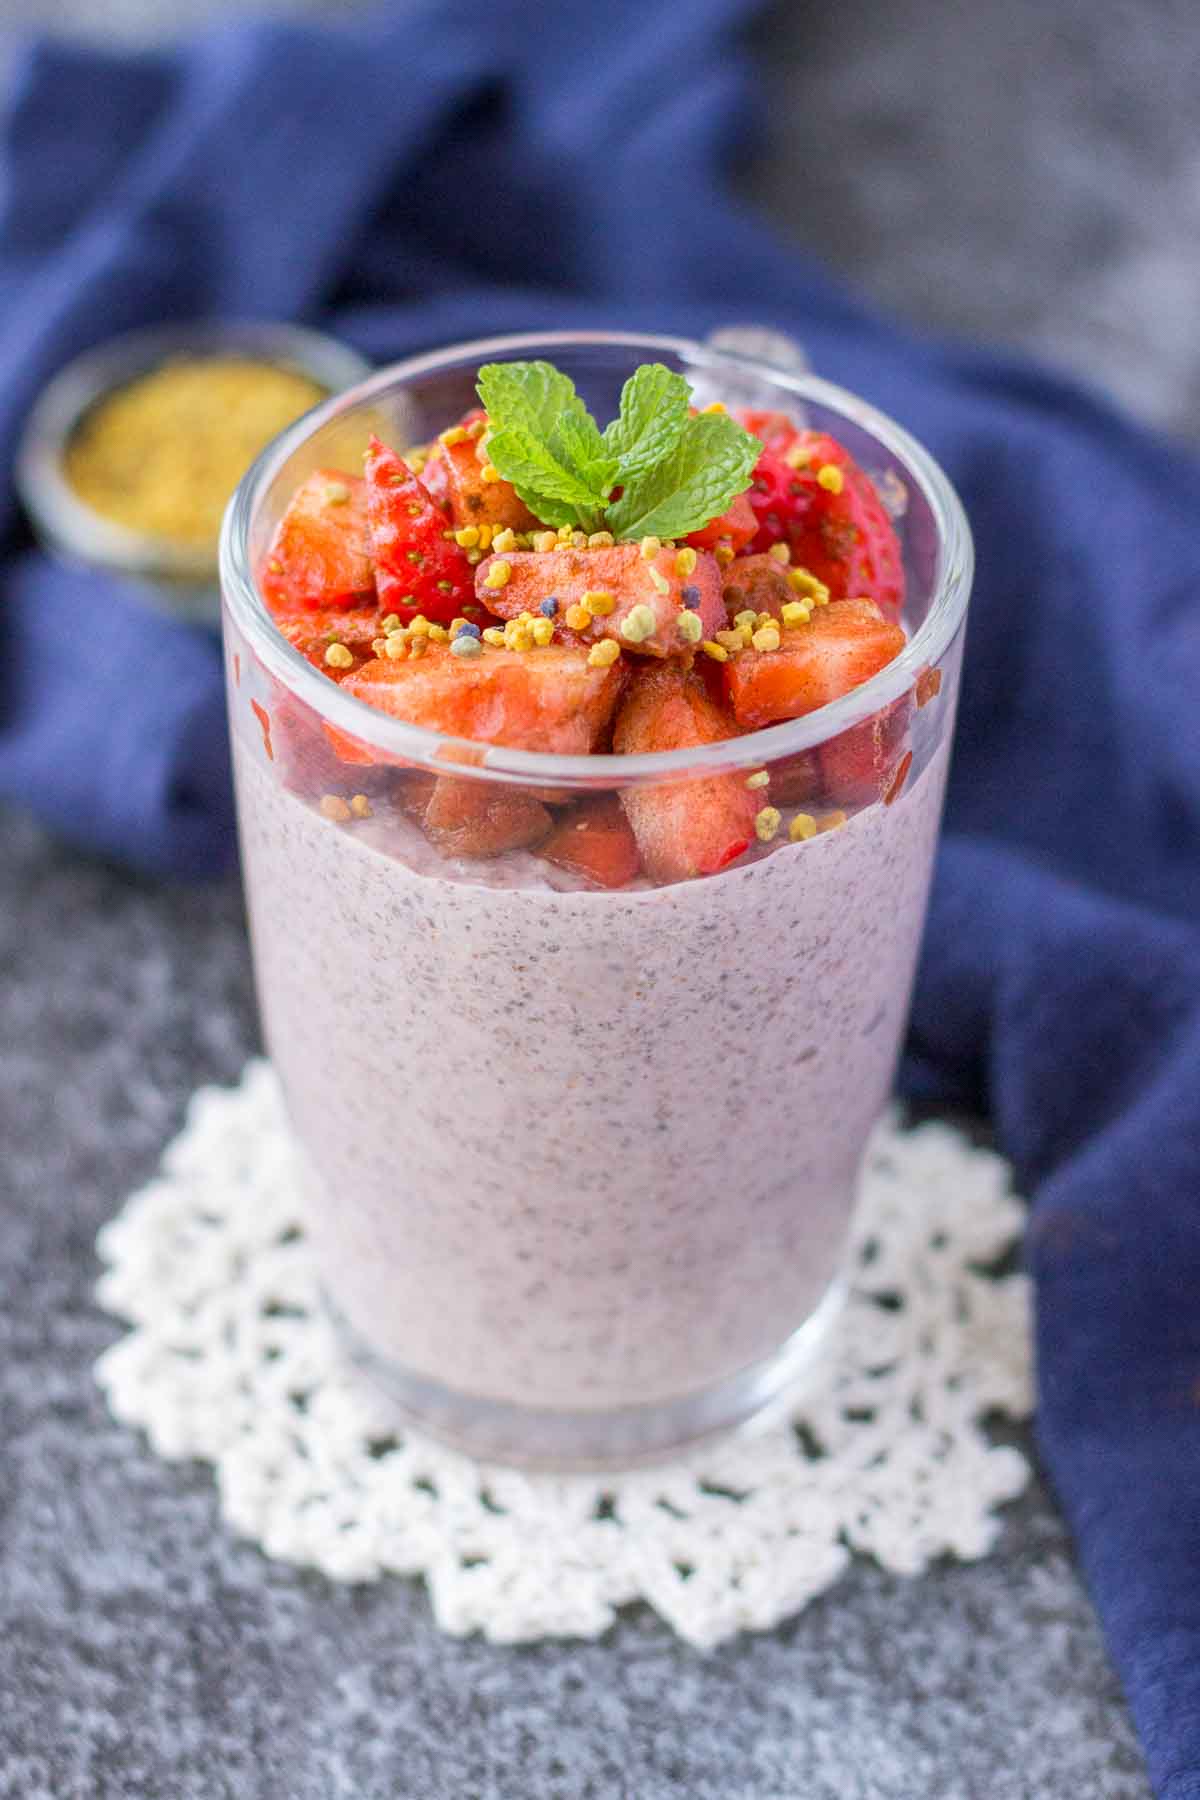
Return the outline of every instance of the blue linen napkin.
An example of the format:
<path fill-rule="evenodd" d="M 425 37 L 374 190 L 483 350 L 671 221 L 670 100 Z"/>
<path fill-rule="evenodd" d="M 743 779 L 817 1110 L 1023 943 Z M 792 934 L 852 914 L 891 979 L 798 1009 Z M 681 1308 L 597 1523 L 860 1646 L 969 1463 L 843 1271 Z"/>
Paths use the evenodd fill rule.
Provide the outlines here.
<path fill-rule="evenodd" d="M 542 6 L 535 0 L 438 0 L 328 31 L 277 23 L 222 29 L 172 53 L 126 57 L 35 46 L 21 71 L 0 146 L 6 180 L 0 232 L 0 529 L 4 534 L 0 789 L 81 843 L 159 871 L 196 874 L 233 854 L 218 658 L 212 641 L 148 614 L 114 588 L 23 548 L 8 478 L 16 432 L 38 385 L 71 354 L 125 326 L 208 311 L 324 322 L 379 359 L 469 335 L 544 325 L 632 325 L 694 333 L 750 318 L 799 336 L 821 372 L 869 395 L 924 440 L 952 474 L 971 514 L 979 558 L 956 759 L 905 1070 L 910 1090 L 986 1108 L 1033 1201 L 1028 1251 L 1037 1286 L 1038 1433 L 1164 1800 L 1200 1800 L 1200 469 L 1078 389 L 1022 362 L 939 345 L 885 326 L 730 202 L 723 175 L 754 117 L 754 80 L 735 37 L 755 0 L 692 0 L 687 8 Z"/>

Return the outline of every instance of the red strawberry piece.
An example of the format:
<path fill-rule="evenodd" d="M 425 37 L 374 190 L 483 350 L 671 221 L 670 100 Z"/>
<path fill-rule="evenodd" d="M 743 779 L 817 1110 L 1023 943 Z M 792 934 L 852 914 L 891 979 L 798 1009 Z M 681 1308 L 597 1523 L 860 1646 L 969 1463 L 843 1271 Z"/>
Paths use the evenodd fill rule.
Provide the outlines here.
<path fill-rule="evenodd" d="M 766 552 L 736 558 L 724 571 L 723 599 L 728 616 L 732 620 L 740 611 L 769 612 L 777 619 L 781 617 L 783 605 L 799 597 L 787 579 L 787 568 Z"/>
<path fill-rule="evenodd" d="M 552 828 L 552 816 L 543 804 L 524 791 L 495 783 L 440 776 L 435 782 L 423 807 L 422 824 L 428 838 L 447 856 L 486 858 L 538 843 Z"/>
<path fill-rule="evenodd" d="M 458 658 L 447 644 L 430 643 L 420 659 L 376 659 L 347 677 L 344 688 L 371 705 L 411 723 L 450 735 L 525 749 L 564 754 L 588 754 L 610 719 L 626 679 L 622 660 L 604 668 L 590 666 L 586 649 L 572 645 L 553 645 L 524 652 L 486 645 L 474 659 Z"/>
<path fill-rule="evenodd" d="M 648 788 L 630 788 L 621 799 L 633 830 L 644 868 L 656 882 L 665 883 L 717 872 L 741 856 L 753 840 L 757 801 L 741 775 L 720 775 Z M 737 726 L 711 698 L 701 677 L 673 662 L 639 668 L 619 713 L 614 731 L 614 748 L 619 755 L 689 748 L 737 735 Z"/>
<path fill-rule="evenodd" d="M 313 473 L 297 488 L 277 526 L 259 573 L 260 587 L 272 612 L 278 613 L 355 606 L 374 596 L 374 579 L 369 548 L 364 479 L 326 468 Z"/>
<path fill-rule="evenodd" d="M 793 565 L 804 568 L 826 585 L 832 598 L 871 598 L 891 619 L 899 620 L 904 597 L 902 552 L 894 527 L 871 481 L 841 444 L 824 432 L 801 431 L 786 446 L 778 439 L 760 455 L 752 480 L 749 500 L 759 522 L 751 549 L 762 552 L 779 541 L 788 544 Z"/>
<path fill-rule="evenodd" d="M 756 536 L 759 522 L 746 493 L 737 495 L 725 511 L 702 528 L 689 534 L 684 541 L 697 548 L 714 549 L 720 544 L 725 544 L 736 554 Z"/>
<path fill-rule="evenodd" d="M 282 635 L 325 675 L 339 682 L 373 656 L 373 644 L 380 636 L 378 608 L 374 605 L 343 609 L 310 610 L 276 614 L 276 625 Z M 348 664 L 335 654 L 335 663 L 326 661 L 326 651 L 340 644 L 350 654 L 352 661 Z"/>
<path fill-rule="evenodd" d="M 623 806 L 614 794 L 587 799 L 571 809 L 537 851 L 538 856 L 583 878 L 596 886 L 612 889 L 623 887 L 638 874 L 641 866 L 636 839 Z"/>
<path fill-rule="evenodd" d="M 815 609 L 808 623 L 782 631 L 780 648 L 774 651 L 740 650 L 723 667 L 725 693 L 737 722 L 744 729 L 754 729 L 809 713 L 840 697 L 873 676 L 899 653 L 906 641 L 903 628 L 886 620 L 878 607 L 866 599 L 838 601 Z"/>
<path fill-rule="evenodd" d="M 485 524 L 525 531 L 536 528 L 538 521 L 508 481 L 502 479 L 484 480 L 484 471 L 487 466 L 486 447 L 480 452 L 479 437 L 477 433 L 452 444 L 439 439 L 432 448 L 421 477 L 444 498 L 456 527 Z M 486 413 L 477 409 L 463 416 L 456 429 L 467 429 L 486 420 Z"/>
<path fill-rule="evenodd" d="M 861 806 L 880 798 L 886 793 L 895 777 L 905 749 L 912 705 L 910 696 L 903 696 L 868 720 L 843 732 L 821 746 L 818 754 L 826 799 L 841 806 Z"/>
<path fill-rule="evenodd" d="M 451 527 L 423 484 L 394 451 L 372 436 L 365 460 L 367 488 L 366 508 L 380 609 L 385 616 L 394 613 L 405 623 L 420 613 L 432 621 L 449 622 L 462 611 L 463 603 L 473 601 L 473 571 L 462 549 L 445 535 Z"/>

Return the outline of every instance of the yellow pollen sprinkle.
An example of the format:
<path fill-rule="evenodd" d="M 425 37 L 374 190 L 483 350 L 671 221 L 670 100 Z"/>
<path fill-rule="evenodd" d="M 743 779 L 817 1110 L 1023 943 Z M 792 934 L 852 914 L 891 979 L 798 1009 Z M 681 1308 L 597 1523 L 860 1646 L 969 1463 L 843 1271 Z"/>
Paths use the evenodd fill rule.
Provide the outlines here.
<path fill-rule="evenodd" d="M 452 635 L 456 635 L 467 623 L 466 619 L 460 616 L 456 616 L 450 623 L 450 631 Z"/>
<path fill-rule="evenodd" d="M 781 607 L 781 615 L 783 624 L 788 627 L 796 627 L 808 622 L 811 616 L 811 607 L 810 603 L 799 601 L 788 601 Z"/>
<path fill-rule="evenodd" d="M 388 639 L 381 637 L 372 641 L 372 651 L 376 659 L 386 655 Z"/>
<path fill-rule="evenodd" d="M 770 778 L 768 771 L 759 769 L 747 777 L 745 784 L 748 789 L 759 789 L 767 786 Z"/>
<path fill-rule="evenodd" d="M 805 841 L 813 837 L 817 831 L 817 824 L 812 815 L 800 811 L 793 817 L 788 829 L 789 840 L 793 842 Z"/>
<path fill-rule="evenodd" d="M 631 643 L 640 643 L 653 636 L 657 626 L 657 619 L 652 607 L 642 603 L 634 606 L 622 622 L 620 628 L 622 636 Z"/>
<path fill-rule="evenodd" d="M 350 496 L 350 488 L 343 482 L 331 482 L 325 485 L 324 498 L 326 503 L 332 505 L 339 505 L 348 501 Z"/>
<path fill-rule="evenodd" d="M 686 643 L 693 644 L 699 642 L 703 629 L 699 614 L 690 610 L 682 610 L 676 620 L 678 636 Z"/>
<path fill-rule="evenodd" d="M 491 462 L 483 462 L 480 472 L 480 478 L 483 483 L 488 484 L 499 482 L 502 478 L 499 472 Z"/>
<path fill-rule="evenodd" d="M 487 419 L 480 418 L 472 421 L 465 427 L 466 435 L 472 439 L 479 439 L 487 429 Z"/>
<path fill-rule="evenodd" d="M 756 834 L 760 841 L 769 842 L 777 835 L 782 822 L 782 816 L 778 809 L 772 806 L 766 806 L 759 811 L 754 821 Z"/>
<path fill-rule="evenodd" d="M 344 799 L 332 794 L 324 794 L 319 804 L 319 810 L 325 818 L 335 822 L 343 823 L 349 821 L 352 816 L 351 810 Z"/>
<path fill-rule="evenodd" d="M 564 525 L 557 528 L 555 534 L 557 541 L 561 544 L 570 544 L 572 537 L 572 528 L 568 525 Z"/>
<path fill-rule="evenodd" d="M 500 589 L 507 585 L 511 576 L 511 565 L 501 560 L 492 564 L 483 579 L 483 584 L 485 588 L 492 590 Z"/>
<path fill-rule="evenodd" d="M 456 531 L 452 528 L 448 528 L 441 533 L 443 540 L 451 542 L 456 541 Z"/>
<path fill-rule="evenodd" d="M 651 564 L 649 570 L 651 581 L 657 592 L 664 595 L 670 593 L 670 581 L 657 567 Z"/>
<path fill-rule="evenodd" d="M 724 629 L 716 632 L 716 641 L 728 650 L 735 651 L 743 648 L 749 640 L 742 630 L 734 629 Z"/>
<path fill-rule="evenodd" d="M 589 534 L 587 540 L 587 547 L 593 549 L 598 548 L 613 547 L 615 540 L 612 533 L 605 529 Z"/>
<path fill-rule="evenodd" d="M 757 615 L 751 608 L 739 612 L 735 615 L 734 622 L 736 626 L 754 629 L 759 621 Z"/>
<path fill-rule="evenodd" d="M 834 495 L 839 495 L 844 489 L 844 476 L 842 470 L 834 464 L 828 463 L 821 466 L 817 475 L 818 485 L 826 491 Z"/>
<path fill-rule="evenodd" d="M 539 617 L 532 622 L 531 631 L 535 645 L 542 647 L 549 645 L 553 640 L 554 634 L 554 623 L 550 618 Z"/>
<path fill-rule="evenodd" d="M 790 561 L 790 548 L 788 544 L 780 542 L 769 547 L 768 554 L 771 558 L 782 565 L 787 565 Z"/>
<path fill-rule="evenodd" d="M 345 669 L 352 667 L 354 662 L 354 655 L 345 645 L 335 642 L 326 648 L 323 661 L 332 668 Z"/>
<path fill-rule="evenodd" d="M 787 578 L 789 585 L 796 591 L 811 598 L 817 605 L 828 602 L 829 592 L 827 586 L 808 570 L 804 568 L 798 567 L 789 570 Z"/>
<path fill-rule="evenodd" d="M 734 559 L 734 553 L 732 547 L 728 544 L 719 544 L 714 553 L 718 566 L 727 567 Z"/>
<path fill-rule="evenodd" d="M 549 553 L 556 549 L 558 542 L 558 537 L 556 532 L 552 530 L 545 530 L 534 534 L 533 539 L 534 548 L 540 553 Z"/>
<path fill-rule="evenodd" d="M 510 621 L 505 629 L 505 643 L 507 648 L 520 652 L 526 652 L 534 648 L 534 640 L 531 628 L 519 621 Z"/>
<path fill-rule="evenodd" d="M 454 536 L 455 541 L 461 548 L 468 549 L 478 546 L 480 539 L 479 529 L 473 526 L 469 526 L 455 531 Z"/>
<path fill-rule="evenodd" d="M 641 556 L 644 560 L 651 561 L 660 553 L 662 547 L 660 539 L 656 536 L 648 535 L 641 539 L 639 547 Z"/>
<path fill-rule="evenodd" d="M 580 603 L 595 617 L 609 616 L 614 610 L 616 603 L 614 595 L 608 590 L 585 591 Z"/>
<path fill-rule="evenodd" d="M 675 569 L 678 576 L 685 578 L 691 575 L 695 570 L 697 562 L 697 552 L 692 546 L 686 546 L 677 552 L 675 559 Z"/>
<path fill-rule="evenodd" d="M 483 557 L 483 552 L 477 549 L 471 549 L 466 552 L 466 560 L 470 566 L 477 566 Z"/>
<path fill-rule="evenodd" d="M 428 635 L 431 641 L 446 642 L 450 640 L 450 632 L 443 626 L 433 622 L 429 627 Z"/>
<path fill-rule="evenodd" d="M 714 401 L 702 409 L 703 414 L 724 414 L 727 410 L 725 404 L 719 401 Z"/>
<path fill-rule="evenodd" d="M 571 534 L 571 544 L 576 549 L 581 550 L 587 548 L 587 535 L 580 529 L 574 529 Z"/>
<path fill-rule="evenodd" d="M 818 833 L 823 833 L 839 829 L 845 826 L 847 822 L 847 814 L 839 809 L 826 815 L 817 822 L 816 828 Z"/>
<path fill-rule="evenodd" d="M 444 430 L 438 434 L 438 441 L 449 448 L 468 440 L 468 432 L 463 426 L 455 426 Z"/>
<path fill-rule="evenodd" d="M 759 611 L 755 618 L 755 628 L 770 627 L 776 623 L 774 615 L 768 611 Z"/>
<path fill-rule="evenodd" d="M 482 631 L 482 641 L 494 647 L 503 647 L 505 643 L 505 635 L 503 629 L 496 627 L 488 627 Z"/>
<path fill-rule="evenodd" d="M 401 628 L 401 620 L 397 614 L 391 613 L 381 620 L 381 629 L 385 635 L 393 631 Z"/>
<path fill-rule="evenodd" d="M 423 614 L 418 613 L 411 621 L 407 629 L 415 637 L 420 637 L 428 635 L 430 628 L 430 623 Z"/>
<path fill-rule="evenodd" d="M 398 633 L 390 635 L 386 641 L 384 653 L 389 660 L 402 660 L 408 655 L 408 644 L 405 637 Z"/>
<path fill-rule="evenodd" d="M 271 573 L 275 574 L 279 574 L 283 572 L 283 563 L 277 559 L 273 558 L 268 561 L 268 568 Z"/>
<path fill-rule="evenodd" d="M 784 462 L 795 471 L 808 466 L 811 461 L 813 453 L 811 449 L 798 442 L 790 447 L 784 454 Z"/>
<path fill-rule="evenodd" d="M 416 475 L 420 475 L 430 459 L 424 453 L 413 451 L 404 459 L 409 470 Z"/>
<path fill-rule="evenodd" d="M 510 552 L 517 548 L 516 534 L 511 529 L 506 527 L 495 533 L 492 540 L 492 549 L 498 552 Z"/>
<path fill-rule="evenodd" d="M 571 605 L 567 610 L 565 617 L 566 624 L 573 630 L 581 631 L 587 628 L 592 620 L 592 615 L 586 606 L 578 603 Z"/>
<path fill-rule="evenodd" d="M 478 528 L 478 542 L 480 547 L 486 550 L 491 547 L 493 535 L 493 528 L 491 524 L 481 524 Z"/>
<path fill-rule="evenodd" d="M 370 818 L 373 810 L 367 796 L 360 793 L 351 797 L 350 803 L 350 810 L 354 817 L 361 819 Z"/>
<path fill-rule="evenodd" d="M 775 625 L 761 627 L 752 634 L 752 646 L 761 653 L 775 651 L 780 648 L 781 640 L 779 630 Z"/>
<path fill-rule="evenodd" d="M 713 660 L 719 663 L 725 663 L 728 659 L 728 651 L 718 643 L 707 640 L 702 643 L 701 648 L 704 653 Z"/>
<path fill-rule="evenodd" d="M 605 639 L 593 646 L 588 655 L 588 665 L 595 667 L 607 667 L 612 665 L 620 655 L 620 649 L 615 640 Z"/>

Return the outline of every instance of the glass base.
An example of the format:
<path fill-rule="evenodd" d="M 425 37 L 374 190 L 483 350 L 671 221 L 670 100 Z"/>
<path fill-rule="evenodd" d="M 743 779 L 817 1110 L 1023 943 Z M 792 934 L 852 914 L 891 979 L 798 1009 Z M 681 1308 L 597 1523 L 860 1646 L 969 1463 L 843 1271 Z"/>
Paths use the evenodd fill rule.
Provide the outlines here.
<path fill-rule="evenodd" d="M 478 1460 L 563 1472 L 616 1469 L 663 1460 L 684 1449 L 725 1434 L 766 1429 L 801 1395 L 813 1364 L 846 1299 L 847 1283 L 838 1277 L 806 1320 L 773 1354 L 706 1389 L 671 1401 L 614 1410 L 570 1411 L 530 1408 L 461 1393 L 377 1355 L 353 1330 L 326 1294 L 325 1300 L 341 1345 L 353 1364 L 388 1396 L 400 1419 Z"/>

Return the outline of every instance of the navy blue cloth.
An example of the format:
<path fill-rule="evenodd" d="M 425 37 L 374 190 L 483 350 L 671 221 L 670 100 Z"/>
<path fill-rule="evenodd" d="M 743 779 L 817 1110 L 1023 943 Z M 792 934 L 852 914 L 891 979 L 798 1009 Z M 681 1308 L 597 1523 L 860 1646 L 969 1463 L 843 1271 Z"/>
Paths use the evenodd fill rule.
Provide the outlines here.
<path fill-rule="evenodd" d="M 1038 1436 L 1135 1713 L 1157 1793 L 1169 1800 L 1200 1798 L 1200 472 L 1073 385 L 1023 363 L 926 341 L 884 325 L 730 201 L 726 169 L 756 119 L 754 78 L 736 37 L 755 0 L 545 7 L 532 0 L 439 0 L 327 32 L 280 23 L 238 25 L 169 54 L 124 58 L 38 46 L 23 64 L 0 147 L 6 181 L 0 239 L 0 468 L 37 386 L 69 355 L 125 326 L 206 312 L 323 321 L 378 359 L 474 334 L 543 325 L 633 325 L 697 333 L 731 321 L 774 323 L 802 338 L 818 370 L 870 396 L 921 436 L 952 474 L 969 509 L 980 555 L 957 752 L 905 1072 L 912 1090 L 986 1109 L 1033 1200 L 1028 1257 L 1037 1282 Z M 66 836 L 152 869 L 193 874 L 231 855 L 232 833 L 215 647 L 202 636 L 154 619 L 109 585 L 56 567 L 24 544 L 8 487 L 0 498 L 3 670 L 0 686 L 0 793 L 38 809 Z"/>

